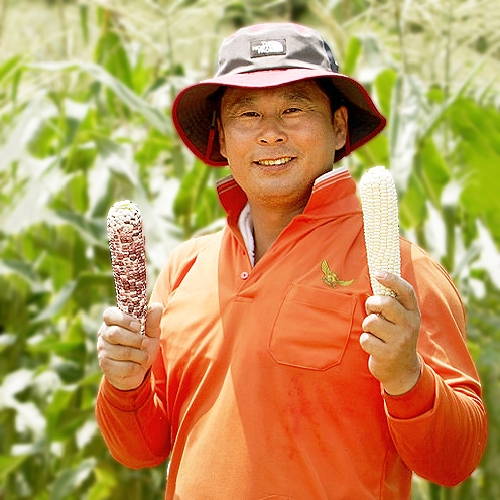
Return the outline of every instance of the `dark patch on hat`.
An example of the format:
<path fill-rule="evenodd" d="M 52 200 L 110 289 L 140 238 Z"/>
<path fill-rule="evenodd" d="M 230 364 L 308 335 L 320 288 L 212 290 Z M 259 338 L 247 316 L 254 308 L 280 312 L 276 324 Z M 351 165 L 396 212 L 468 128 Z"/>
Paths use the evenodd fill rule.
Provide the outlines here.
<path fill-rule="evenodd" d="M 253 40 L 250 42 L 251 58 L 277 55 L 286 55 L 286 39 L 267 39 L 265 40 Z"/>

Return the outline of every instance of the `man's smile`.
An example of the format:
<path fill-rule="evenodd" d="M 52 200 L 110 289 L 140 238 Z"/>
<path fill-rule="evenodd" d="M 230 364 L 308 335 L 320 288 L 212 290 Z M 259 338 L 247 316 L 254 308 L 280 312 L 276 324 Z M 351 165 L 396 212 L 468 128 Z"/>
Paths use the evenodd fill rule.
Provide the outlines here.
<path fill-rule="evenodd" d="M 294 158 L 295 157 L 288 156 L 284 157 L 275 159 L 267 159 L 257 160 L 253 163 L 257 163 L 258 165 L 269 166 L 276 166 L 285 164 L 293 160 Z"/>

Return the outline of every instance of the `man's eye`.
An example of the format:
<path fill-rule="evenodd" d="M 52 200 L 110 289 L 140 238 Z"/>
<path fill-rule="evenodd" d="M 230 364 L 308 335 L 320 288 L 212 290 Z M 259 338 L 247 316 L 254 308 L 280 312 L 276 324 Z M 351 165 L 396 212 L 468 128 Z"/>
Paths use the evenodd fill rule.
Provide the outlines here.
<path fill-rule="evenodd" d="M 284 112 L 284 114 L 291 114 L 296 113 L 301 111 L 301 109 L 299 108 L 293 107 L 289 107 L 291 108 L 287 108 Z"/>
<path fill-rule="evenodd" d="M 258 113 L 253 111 L 242 112 L 241 115 L 243 117 L 258 117 Z"/>

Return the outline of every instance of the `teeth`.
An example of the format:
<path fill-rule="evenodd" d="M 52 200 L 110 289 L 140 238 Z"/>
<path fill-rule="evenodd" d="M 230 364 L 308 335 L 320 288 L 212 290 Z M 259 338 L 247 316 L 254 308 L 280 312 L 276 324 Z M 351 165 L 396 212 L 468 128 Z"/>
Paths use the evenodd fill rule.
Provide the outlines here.
<path fill-rule="evenodd" d="M 257 161 L 258 164 L 266 166 L 272 166 L 285 164 L 293 159 L 292 157 L 283 157 L 285 158 L 281 158 L 273 160 L 261 160 Z"/>

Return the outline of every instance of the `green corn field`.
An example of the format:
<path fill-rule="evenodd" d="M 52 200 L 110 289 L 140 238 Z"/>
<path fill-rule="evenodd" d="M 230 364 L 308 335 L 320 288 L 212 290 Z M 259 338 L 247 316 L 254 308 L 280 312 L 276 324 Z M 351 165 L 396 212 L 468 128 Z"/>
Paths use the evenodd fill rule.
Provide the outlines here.
<path fill-rule="evenodd" d="M 414 478 L 412 500 L 500 499 L 500 77 L 500 3 L 493 0 L 0 0 L 0 500 L 162 500 L 167 466 L 131 471 L 112 460 L 95 425 L 94 406 L 100 375 L 96 353 L 96 338 L 104 309 L 115 302 L 106 231 L 106 212 L 116 200 L 131 199 L 141 208 L 146 233 L 149 289 L 171 250 L 186 238 L 222 227 L 225 218 L 214 191 L 215 180 L 227 174 L 226 169 L 210 169 L 191 156 L 173 133 L 169 108 L 176 92 L 189 83 L 212 76 L 221 39 L 245 24 L 274 20 L 292 20 L 318 28 L 330 42 L 342 72 L 361 80 L 389 120 L 385 132 L 343 161 L 357 179 L 372 165 L 391 167 L 400 197 L 400 221 L 403 234 L 428 250 L 451 274 L 465 301 L 468 317 L 468 342 L 481 376 L 490 424 L 488 448 L 481 464 L 469 480 L 451 490 Z"/>

